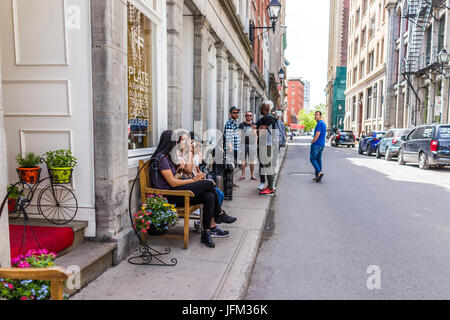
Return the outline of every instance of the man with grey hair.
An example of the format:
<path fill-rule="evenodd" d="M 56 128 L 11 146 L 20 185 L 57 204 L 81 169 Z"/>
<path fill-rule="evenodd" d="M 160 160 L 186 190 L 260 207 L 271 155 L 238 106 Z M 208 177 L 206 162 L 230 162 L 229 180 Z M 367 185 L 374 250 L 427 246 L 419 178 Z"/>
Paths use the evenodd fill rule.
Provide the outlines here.
<path fill-rule="evenodd" d="M 258 130 L 258 134 L 259 142 L 258 140 L 260 167 L 260 174 L 261 184 L 259 188 L 260 192 L 260 195 L 274 195 L 274 174 L 272 161 L 274 148 L 276 144 L 273 138 L 274 136 L 274 129 L 276 120 L 270 112 L 274 104 L 270 101 L 266 101 L 261 106 L 261 113 L 263 117 L 257 122 L 256 126 Z M 265 189 L 265 183 L 267 179 L 268 185 Z"/>

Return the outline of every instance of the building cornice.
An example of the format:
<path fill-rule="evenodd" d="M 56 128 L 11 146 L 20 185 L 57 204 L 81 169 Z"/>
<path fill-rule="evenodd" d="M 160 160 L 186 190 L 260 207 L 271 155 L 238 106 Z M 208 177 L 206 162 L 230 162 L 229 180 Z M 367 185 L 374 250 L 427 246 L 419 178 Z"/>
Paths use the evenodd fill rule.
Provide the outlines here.
<path fill-rule="evenodd" d="M 220 3 L 224 9 L 228 17 L 232 23 L 234 29 L 237 33 L 246 51 L 251 58 L 252 60 L 254 56 L 250 41 L 246 34 L 244 32 L 244 27 L 242 23 L 236 13 L 236 9 L 234 3 L 230 0 L 219 0 Z"/>

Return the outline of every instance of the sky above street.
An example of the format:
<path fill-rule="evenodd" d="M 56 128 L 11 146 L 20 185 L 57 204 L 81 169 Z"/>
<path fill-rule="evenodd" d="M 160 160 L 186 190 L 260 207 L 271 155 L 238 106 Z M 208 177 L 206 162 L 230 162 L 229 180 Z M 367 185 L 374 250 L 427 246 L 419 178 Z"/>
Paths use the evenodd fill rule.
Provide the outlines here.
<path fill-rule="evenodd" d="M 288 42 L 288 46 L 286 50 L 285 55 L 290 64 L 288 68 L 288 78 L 301 77 L 311 82 L 311 106 L 326 102 L 325 88 L 327 81 L 328 48 L 329 26 L 329 0 L 287 0 L 286 7 L 286 19 Z"/>

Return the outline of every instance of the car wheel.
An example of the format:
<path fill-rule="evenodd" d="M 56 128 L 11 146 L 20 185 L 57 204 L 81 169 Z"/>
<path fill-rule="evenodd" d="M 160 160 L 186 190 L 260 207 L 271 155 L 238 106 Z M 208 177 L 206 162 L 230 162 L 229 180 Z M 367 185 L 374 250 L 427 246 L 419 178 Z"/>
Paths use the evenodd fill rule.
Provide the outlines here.
<path fill-rule="evenodd" d="M 377 159 L 381 159 L 382 156 L 380 151 L 380 147 L 379 146 L 376 150 L 376 157 Z"/>
<path fill-rule="evenodd" d="M 427 170 L 430 169 L 430 165 L 428 164 L 426 154 L 423 152 L 421 152 L 419 156 L 419 168 L 423 170 Z"/>
<path fill-rule="evenodd" d="M 389 147 L 387 147 L 385 153 L 385 160 L 387 161 L 391 161 L 392 159 L 392 155 L 390 151 Z"/>
<path fill-rule="evenodd" d="M 363 153 L 363 149 L 362 151 L 361 145 L 359 145 L 358 152 L 361 156 Z"/>
<path fill-rule="evenodd" d="M 366 152 L 367 156 L 372 156 L 372 151 L 370 145 L 369 143 L 366 149 Z"/>
<path fill-rule="evenodd" d="M 355 145 L 352 145 L 352 148 L 355 148 Z"/>
<path fill-rule="evenodd" d="M 400 165 L 404 165 L 407 163 L 404 161 L 403 154 L 402 150 L 399 150 L 398 157 L 398 164 Z"/>

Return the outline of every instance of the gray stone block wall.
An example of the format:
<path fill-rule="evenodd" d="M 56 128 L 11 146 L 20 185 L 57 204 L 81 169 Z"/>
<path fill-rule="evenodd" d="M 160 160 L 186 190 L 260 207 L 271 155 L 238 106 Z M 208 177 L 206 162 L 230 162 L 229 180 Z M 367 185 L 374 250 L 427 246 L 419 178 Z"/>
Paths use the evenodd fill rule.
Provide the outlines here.
<path fill-rule="evenodd" d="M 128 214 L 128 179 L 127 108 L 127 1 L 109 0 L 97 0 L 91 2 L 92 32 L 92 61 L 93 83 L 94 155 L 95 180 L 96 220 L 96 241 L 126 241 L 124 234 L 129 233 L 129 227 L 123 226 L 123 216 Z M 119 260 L 127 252 L 118 251 L 117 255 Z M 119 249 L 127 246 L 119 244 Z"/>

